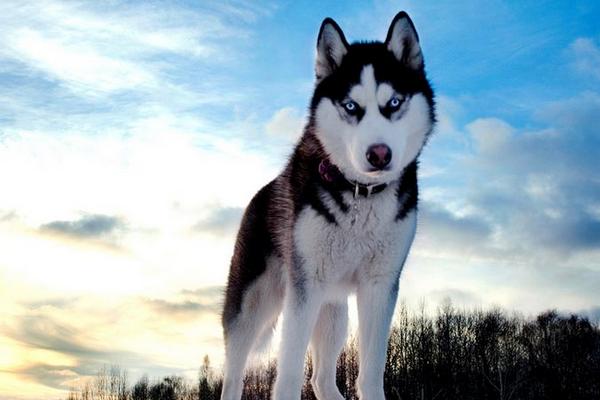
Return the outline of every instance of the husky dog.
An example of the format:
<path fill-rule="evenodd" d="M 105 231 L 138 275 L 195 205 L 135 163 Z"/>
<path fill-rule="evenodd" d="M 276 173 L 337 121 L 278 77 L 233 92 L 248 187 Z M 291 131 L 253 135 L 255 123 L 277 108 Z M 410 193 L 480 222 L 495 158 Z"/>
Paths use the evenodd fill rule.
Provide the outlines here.
<path fill-rule="evenodd" d="M 222 318 L 226 358 L 222 400 L 239 400 L 242 394 L 243 374 L 249 351 L 271 333 L 279 315 L 283 312 L 282 335 L 273 395 L 275 400 L 300 399 L 306 350 L 310 343 L 313 366 L 312 385 L 318 400 L 343 400 L 336 386 L 336 361 L 346 340 L 348 320 L 347 296 L 356 292 L 359 324 L 358 329 L 360 366 L 357 387 L 360 398 L 366 400 L 384 400 L 383 380 L 389 329 L 397 297 L 400 274 L 415 234 L 417 199 L 417 159 L 431 132 L 435 121 L 433 92 L 426 77 L 419 40 L 412 21 L 404 11 L 393 18 L 385 42 L 349 43 L 337 23 L 328 17 L 323 21 L 318 35 L 316 63 L 316 83 L 307 124 L 283 172 L 256 194 L 245 211 L 232 257 Z"/>

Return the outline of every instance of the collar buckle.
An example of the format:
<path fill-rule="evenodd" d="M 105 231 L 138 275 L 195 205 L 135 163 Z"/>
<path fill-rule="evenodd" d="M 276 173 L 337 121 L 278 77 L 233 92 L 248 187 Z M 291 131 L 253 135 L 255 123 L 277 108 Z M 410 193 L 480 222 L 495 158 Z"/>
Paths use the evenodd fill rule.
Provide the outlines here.
<path fill-rule="evenodd" d="M 365 185 L 360 183 L 356 181 L 353 182 L 354 190 L 353 195 L 355 199 L 361 194 L 361 189 L 364 189 L 364 195 L 366 198 L 370 197 L 373 192 L 374 188 L 380 186 L 376 184 Z"/>

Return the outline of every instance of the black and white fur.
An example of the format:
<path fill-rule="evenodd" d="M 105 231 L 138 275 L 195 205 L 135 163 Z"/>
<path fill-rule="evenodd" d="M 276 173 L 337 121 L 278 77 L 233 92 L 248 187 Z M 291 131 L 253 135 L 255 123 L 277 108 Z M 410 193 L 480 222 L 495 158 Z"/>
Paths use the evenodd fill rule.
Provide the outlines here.
<path fill-rule="evenodd" d="M 356 293 L 358 307 L 360 367 L 357 388 L 361 400 L 384 400 L 383 378 L 389 329 L 397 297 L 400 274 L 415 234 L 417 199 L 417 158 L 432 130 L 435 119 L 433 93 L 426 77 L 418 36 L 408 15 L 402 11 L 393 19 L 385 42 L 348 43 L 338 25 L 330 18 L 323 20 L 317 44 L 316 84 L 307 125 L 284 171 L 255 195 L 244 214 L 231 263 L 222 318 L 226 347 L 225 375 L 221 400 L 240 400 L 244 369 L 249 352 L 271 331 L 283 311 L 282 338 L 278 359 L 274 400 L 299 399 L 303 380 L 303 366 L 307 348 L 310 344 L 313 362 L 312 386 L 319 400 L 342 400 L 335 382 L 336 360 L 346 339 L 348 322 L 347 296 Z M 372 164 L 367 156 L 374 144 L 389 150 L 387 163 Z M 332 165 L 334 179 L 323 173 L 323 165 Z M 368 190 L 356 195 L 357 185 Z M 378 192 L 369 193 L 377 185 Z"/>

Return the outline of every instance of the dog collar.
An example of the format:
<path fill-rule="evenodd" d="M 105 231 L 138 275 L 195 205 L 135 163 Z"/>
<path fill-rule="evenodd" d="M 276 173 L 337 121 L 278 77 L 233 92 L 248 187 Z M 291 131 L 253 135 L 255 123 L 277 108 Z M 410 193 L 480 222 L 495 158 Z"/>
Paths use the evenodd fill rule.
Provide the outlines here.
<path fill-rule="evenodd" d="M 322 180 L 328 183 L 336 185 L 343 190 L 348 190 L 352 192 L 355 198 L 361 195 L 368 198 L 371 194 L 375 194 L 381 192 L 388 186 L 387 183 L 379 184 L 373 184 L 369 185 L 354 181 L 349 180 L 342 174 L 340 170 L 327 159 L 322 159 L 318 168 Z"/>

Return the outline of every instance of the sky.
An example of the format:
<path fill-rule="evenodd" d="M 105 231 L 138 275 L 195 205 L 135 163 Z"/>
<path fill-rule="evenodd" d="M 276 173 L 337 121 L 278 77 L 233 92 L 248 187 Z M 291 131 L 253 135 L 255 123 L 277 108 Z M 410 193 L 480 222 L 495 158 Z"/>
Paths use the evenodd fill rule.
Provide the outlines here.
<path fill-rule="evenodd" d="M 529 317 L 549 308 L 600 318 L 600 128 L 600 3 L 585 1 L 437 1 L 261 2 L 241 0 L 214 1 L 6 1 L 0 2 L 0 400 L 58 398 L 107 364 L 126 368 L 132 381 L 146 372 L 151 378 L 180 373 L 193 379 L 206 353 L 218 367 L 223 357 L 219 312 L 235 235 L 244 207 L 255 192 L 280 172 L 302 130 L 312 89 L 316 36 L 323 17 L 334 17 L 350 40 L 383 40 L 393 16 L 402 9 L 410 13 L 419 33 L 428 75 L 436 92 L 439 123 L 420 160 L 420 211 L 417 235 L 401 279 L 400 298 L 409 306 L 434 308 L 449 299 L 458 307 L 475 308 L 500 307 Z"/>

